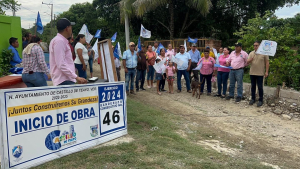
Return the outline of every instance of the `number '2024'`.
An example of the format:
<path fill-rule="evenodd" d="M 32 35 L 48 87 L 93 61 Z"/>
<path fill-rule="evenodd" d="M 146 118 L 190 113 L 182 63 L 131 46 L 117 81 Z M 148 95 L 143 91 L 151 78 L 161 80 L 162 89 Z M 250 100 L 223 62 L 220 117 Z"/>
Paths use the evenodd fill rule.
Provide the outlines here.
<path fill-rule="evenodd" d="M 102 92 L 102 102 L 113 100 L 117 99 L 116 98 L 120 99 L 121 98 L 120 91 L 119 89 L 117 93 L 116 92 L 116 91 L 109 92 L 105 93 L 107 92 Z"/>

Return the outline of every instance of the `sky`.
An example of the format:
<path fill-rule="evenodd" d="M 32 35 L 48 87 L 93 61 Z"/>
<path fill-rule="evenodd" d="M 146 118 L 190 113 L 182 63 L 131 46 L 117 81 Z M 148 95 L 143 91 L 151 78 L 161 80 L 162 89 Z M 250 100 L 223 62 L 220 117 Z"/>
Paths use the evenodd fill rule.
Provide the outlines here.
<path fill-rule="evenodd" d="M 50 22 L 51 7 L 46 5 L 42 5 L 42 2 L 47 3 L 52 3 L 53 5 L 53 13 L 57 15 L 58 14 L 68 10 L 71 5 L 76 3 L 91 2 L 94 0 L 16 0 L 21 4 L 21 9 L 15 13 L 17 14 L 16 15 L 21 17 L 21 24 L 22 28 L 28 29 L 28 28 L 33 26 L 33 22 L 34 23 L 37 16 L 37 12 L 39 11 L 40 13 L 43 25 L 45 25 Z M 280 18 L 287 18 L 292 17 L 299 12 L 300 12 L 300 5 L 295 5 L 291 7 L 286 7 L 276 10 L 275 14 Z M 8 15 L 12 15 L 12 11 L 6 11 L 7 16 Z"/>

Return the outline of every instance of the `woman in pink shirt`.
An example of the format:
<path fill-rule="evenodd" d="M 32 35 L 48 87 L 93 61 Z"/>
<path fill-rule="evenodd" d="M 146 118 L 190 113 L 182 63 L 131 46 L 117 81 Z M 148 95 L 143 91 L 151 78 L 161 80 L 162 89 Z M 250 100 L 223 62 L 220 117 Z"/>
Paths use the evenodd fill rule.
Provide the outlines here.
<path fill-rule="evenodd" d="M 201 83 L 203 80 L 202 86 L 201 84 L 201 89 L 200 94 L 204 93 L 203 92 L 205 83 L 204 78 L 206 79 L 207 85 L 207 95 L 211 95 L 211 81 L 214 68 L 215 61 L 214 58 L 210 57 L 209 54 L 210 52 L 207 48 L 204 52 L 204 57 L 200 59 L 200 60 L 197 65 L 202 64 L 202 66 L 200 70 L 200 79 Z"/>
<path fill-rule="evenodd" d="M 218 68 L 217 80 L 218 86 L 218 94 L 214 96 L 218 97 L 225 98 L 226 93 L 227 89 L 227 83 L 229 76 L 230 69 L 224 68 Z M 225 54 L 219 56 L 219 64 L 223 66 L 226 66 L 226 60 L 229 56 L 230 51 L 229 51 L 228 47 L 226 47 L 223 49 L 223 53 Z M 221 96 L 221 94 L 222 88 L 223 86 L 223 92 Z"/>

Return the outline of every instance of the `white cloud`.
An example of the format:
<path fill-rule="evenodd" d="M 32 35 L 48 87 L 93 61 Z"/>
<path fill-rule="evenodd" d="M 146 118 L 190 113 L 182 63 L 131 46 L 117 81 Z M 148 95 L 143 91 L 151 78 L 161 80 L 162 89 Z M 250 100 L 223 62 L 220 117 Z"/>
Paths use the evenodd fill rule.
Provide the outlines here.
<path fill-rule="evenodd" d="M 278 16 L 278 18 L 289 18 L 293 17 L 298 13 L 300 13 L 300 5 L 295 5 L 291 7 L 284 7 L 279 9 L 275 11 L 276 16 Z"/>
<path fill-rule="evenodd" d="M 51 15 L 51 6 L 48 7 L 47 5 L 42 5 L 42 2 L 46 3 L 50 3 L 53 4 L 53 14 L 58 14 L 68 10 L 69 8 L 72 4 L 88 2 L 92 3 L 93 0 L 62 0 L 64 1 L 58 0 L 16 0 L 21 4 L 21 8 L 20 10 L 16 12 L 16 16 L 22 17 L 21 18 L 21 24 L 22 28 L 26 28 L 27 29 L 34 24 L 37 17 L 38 10 L 40 13 L 43 25 L 45 25 L 50 22 L 51 18 L 50 13 Z M 12 15 L 12 11 L 6 11 L 7 16 L 8 15 Z"/>

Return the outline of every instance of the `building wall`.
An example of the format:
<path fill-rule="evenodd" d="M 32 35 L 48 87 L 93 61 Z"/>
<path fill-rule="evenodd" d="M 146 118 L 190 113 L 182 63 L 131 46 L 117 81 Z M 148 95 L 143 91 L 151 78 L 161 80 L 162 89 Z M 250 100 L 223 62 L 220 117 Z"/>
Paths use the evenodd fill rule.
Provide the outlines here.
<path fill-rule="evenodd" d="M 17 49 L 19 53 L 19 56 L 22 57 L 22 36 L 21 21 L 20 17 L 17 17 L 0 15 L 0 51 L 1 53 L 3 49 L 7 49 L 9 46 L 9 40 L 11 37 L 15 37 L 18 38 L 19 46 Z"/>

